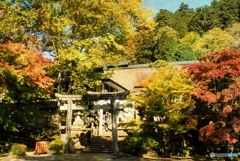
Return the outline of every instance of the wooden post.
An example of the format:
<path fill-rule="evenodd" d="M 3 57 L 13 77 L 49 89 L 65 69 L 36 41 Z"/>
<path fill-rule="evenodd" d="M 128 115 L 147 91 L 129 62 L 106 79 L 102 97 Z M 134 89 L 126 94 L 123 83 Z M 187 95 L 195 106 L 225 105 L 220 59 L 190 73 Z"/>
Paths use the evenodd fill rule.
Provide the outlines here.
<path fill-rule="evenodd" d="M 112 128 L 112 132 L 113 148 L 113 155 L 114 155 L 118 156 L 119 154 L 118 140 L 117 127 L 116 113 L 116 109 L 114 107 L 115 98 L 111 98 L 111 102 L 110 104 L 111 108 L 111 112 Z"/>
<path fill-rule="evenodd" d="M 72 99 L 69 99 L 68 102 L 67 116 L 66 123 L 66 141 L 65 139 L 66 147 L 66 153 L 71 153 L 70 143 L 71 141 L 71 133 L 72 117 Z"/>

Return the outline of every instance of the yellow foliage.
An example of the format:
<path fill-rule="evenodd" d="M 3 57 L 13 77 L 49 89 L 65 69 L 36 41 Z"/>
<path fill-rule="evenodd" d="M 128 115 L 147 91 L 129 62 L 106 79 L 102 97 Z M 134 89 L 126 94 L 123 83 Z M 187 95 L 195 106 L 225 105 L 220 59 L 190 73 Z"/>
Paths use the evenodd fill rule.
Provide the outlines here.
<path fill-rule="evenodd" d="M 170 128 L 169 124 L 158 124 L 159 127 L 165 129 L 169 129 Z"/>
<path fill-rule="evenodd" d="M 145 80 L 142 83 L 146 89 L 142 94 L 136 96 L 132 96 L 130 100 L 135 102 L 135 106 L 141 111 L 143 111 L 148 117 L 146 118 L 153 117 L 157 117 L 161 119 L 157 121 L 158 123 L 158 127 L 165 129 L 170 128 L 174 128 L 175 124 L 176 124 L 181 120 L 185 118 L 185 117 L 182 111 L 185 110 L 191 111 L 195 106 L 195 102 L 192 98 L 194 86 L 194 83 L 189 79 L 185 70 L 178 66 L 166 65 L 156 68 L 155 73 L 151 75 Z"/>
<path fill-rule="evenodd" d="M 204 34 L 202 38 L 200 38 L 200 39 L 196 45 L 195 44 L 194 50 L 198 55 L 202 55 L 217 51 L 219 51 L 225 48 L 230 48 L 232 42 L 235 40 L 231 35 L 219 28 L 212 28 L 214 29 L 210 30 Z"/>
<path fill-rule="evenodd" d="M 100 76 L 89 74 L 97 69 L 106 65 L 119 63 L 121 61 L 130 60 L 134 59 L 134 54 L 138 46 L 143 42 L 145 37 L 150 35 L 156 24 L 150 16 L 153 12 L 144 8 L 141 0 L 110 1 L 106 0 L 90 0 L 52 1 L 43 0 L 41 1 L 32 1 L 21 6 L 16 1 L 16 5 L 12 5 L 7 2 L 1 2 L 1 9 L 7 11 L 5 15 L 1 17 L 0 30 L 1 34 L 0 40 L 6 42 L 10 40 L 24 44 L 30 48 L 35 47 L 40 48 L 47 51 L 51 51 L 54 55 L 54 65 L 52 73 L 61 73 L 62 77 L 68 75 L 73 83 L 74 88 L 80 88 L 90 84 L 89 79 L 100 79 Z M 30 39 L 33 35 L 38 40 L 31 43 Z"/>

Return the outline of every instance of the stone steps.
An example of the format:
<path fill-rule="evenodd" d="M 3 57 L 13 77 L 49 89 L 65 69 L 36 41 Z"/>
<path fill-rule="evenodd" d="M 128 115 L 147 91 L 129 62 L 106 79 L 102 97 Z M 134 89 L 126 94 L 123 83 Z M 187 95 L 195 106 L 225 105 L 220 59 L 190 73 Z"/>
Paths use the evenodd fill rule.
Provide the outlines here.
<path fill-rule="evenodd" d="M 91 140 L 91 145 L 86 147 L 87 148 L 84 148 L 82 152 L 97 153 L 109 153 L 113 152 L 112 138 L 107 136 L 94 136 Z"/>
<path fill-rule="evenodd" d="M 90 148 L 86 148 L 81 152 L 84 153 L 112 153 L 113 152 L 113 148 L 112 147 L 110 148 L 111 147 L 108 148 L 104 147 L 106 148 L 94 147 L 88 147 Z"/>
<path fill-rule="evenodd" d="M 112 153 L 113 151 L 113 146 L 112 137 L 110 136 L 94 136 L 91 140 L 91 145 L 86 147 L 87 148 L 82 149 L 82 151 L 80 152 L 87 153 Z M 123 147 L 123 141 L 125 137 L 120 137 L 122 136 L 118 137 L 118 143 L 120 151 L 123 151 L 121 150 Z"/>

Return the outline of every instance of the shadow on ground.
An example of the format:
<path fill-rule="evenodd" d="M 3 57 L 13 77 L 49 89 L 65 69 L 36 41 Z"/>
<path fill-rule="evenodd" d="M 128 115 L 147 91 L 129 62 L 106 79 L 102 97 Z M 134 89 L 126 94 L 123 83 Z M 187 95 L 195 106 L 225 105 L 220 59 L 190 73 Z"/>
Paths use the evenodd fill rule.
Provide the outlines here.
<path fill-rule="evenodd" d="M 157 159 L 144 158 L 132 156 L 128 157 L 124 156 L 120 157 L 116 157 L 110 154 L 94 153 L 82 153 L 80 154 L 70 154 L 54 155 L 40 154 L 42 155 L 29 156 L 21 158 L 14 158 L 4 157 L 0 158 L 0 161 L 113 161 L 111 160 L 118 161 L 142 161 L 159 160 Z"/>
<path fill-rule="evenodd" d="M 115 157 L 110 153 L 81 153 L 79 154 L 72 154 L 52 155 L 45 154 L 35 155 L 29 155 L 25 157 L 21 158 L 10 158 L 6 156 L 0 157 L 0 161 L 159 161 L 157 160 L 166 161 L 185 161 L 183 160 L 190 161 L 199 161 L 216 160 L 215 159 L 206 158 L 205 159 L 201 158 L 188 159 L 186 158 L 146 158 L 135 156 L 127 156 Z M 219 161 L 219 159 L 216 159 L 217 161 L 218 160 Z"/>

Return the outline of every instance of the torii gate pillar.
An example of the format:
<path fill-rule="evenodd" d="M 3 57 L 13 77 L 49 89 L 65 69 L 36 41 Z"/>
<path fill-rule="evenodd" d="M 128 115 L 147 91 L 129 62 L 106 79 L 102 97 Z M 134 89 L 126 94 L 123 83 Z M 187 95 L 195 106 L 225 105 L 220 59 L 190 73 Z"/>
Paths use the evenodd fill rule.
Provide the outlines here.
<path fill-rule="evenodd" d="M 73 101 L 76 100 L 82 100 L 82 95 L 65 95 L 57 94 L 56 92 L 55 96 L 60 100 L 67 101 L 68 103 L 67 110 L 66 127 L 66 132 L 65 130 L 66 136 L 65 134 L 64 140 L 66 144 L 66 153 L 71 153 L 71 133 L 72 117 L 72 109 Z"/>

